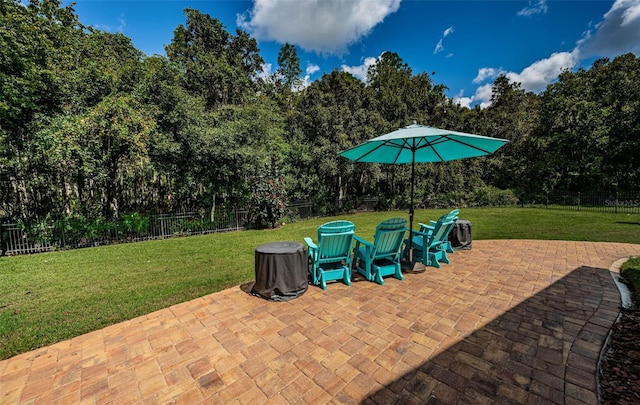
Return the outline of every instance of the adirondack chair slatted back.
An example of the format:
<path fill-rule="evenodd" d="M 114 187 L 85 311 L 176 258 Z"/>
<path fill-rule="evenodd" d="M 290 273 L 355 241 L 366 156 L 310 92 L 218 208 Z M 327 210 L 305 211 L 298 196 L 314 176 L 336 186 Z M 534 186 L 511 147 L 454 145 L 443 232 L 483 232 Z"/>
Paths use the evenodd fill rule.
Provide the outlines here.
<path fill-rule="evenodd" d="M 446 221 L 441 222 L 439 227 L 435 229 L 433 234 L 427 239 L 429 240 L 425 242 L 425 246 L 430 246 L 437 242 L 444 243 L 447 239 L 449 233 L 453 227 L 456 221 L 448 220 L 444 220 Z"/>
<path fill-rule="evenodd" d="M 438 228 L 442 226 L 443 222 L 448 221 L 453 221 L 453 222 L 457 221 L 459 213 L 459 209 L 455 209 L 443 215 L 436 221 L 431 221 L 431 226 L 435 227 L 434 231 L 437 232 Z M 430 230 L 423 224 L 421 224 L 420 232 L 429 232 Z"/>
<path fill-rule="evenodd" d="M 344 260 L 348 260 L 355 232 L 355 225 L 349 221 L 338 220 L 327 223 L 318 228 L 318 244 L 320 257 L 319 262 L 327 261 L 334 262 Z"/>
<path fill-rule="evenodd" d="M 374 236 L 374 243 L 376 250 L 375 256 L 385 256 L 394 254 L 400 251 L 406 232 L 406 220 L 402 218 L 392 218 L 381 223 L 377 226 L 375 235 Z"/>

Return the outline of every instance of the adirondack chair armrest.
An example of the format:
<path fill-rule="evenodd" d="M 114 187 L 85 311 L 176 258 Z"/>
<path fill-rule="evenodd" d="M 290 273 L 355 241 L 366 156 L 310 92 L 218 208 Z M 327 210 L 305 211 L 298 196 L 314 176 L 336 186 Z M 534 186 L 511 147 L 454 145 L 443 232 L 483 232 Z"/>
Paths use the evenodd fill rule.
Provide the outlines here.
<path fill-rule="evenodd" d="M 318 246 L 314 243 L 310 237 L 305 237 L 304 240 L 308 247 L 308 255 L 314 258 L 315 259 L 317 255 L 318 250 Z"/>
<path fill-rule="evenodd" d="M 356 242 L 356 244 L 354 248 L 354 252 L 359 252 L 359 250 L 360 244 L 364 245 L 367 256 L 371 256 L 375 248 L 374 244 L 368 241 L 357 235 L 354 235 L 354 239 Z"/>
<path fill-rule="evenodd" d="M 318 248 L 316 244 L 314 243 L 310 237 L 304 237 L 304 240 L 308 247 L 313 249 L 317 249 Z"/>
<path fill-rule="evenodd" d="M 413 230 L 412 233 L 412 237 L 419 236 L 428 237 L 432 235 L 432 233 L 430 232 L 422 232 L 417 230 Z"/>
<path fill-rule="evenodd" d="M 430 233 L 434 231 L 435 227 L 435 224 L 432 220 L 432 225 L 428 225 L 423 223 L 419 223 L 420 228 L 420 232 Z"/>
<path fill-rule="evenodd" d="M 361 243 L 368 246 L 373 247 L 374 247 L 374 244 L 368 241 L 357 235 L 354 235 L 354 239 L 356 242 L 357 243 Z"/>

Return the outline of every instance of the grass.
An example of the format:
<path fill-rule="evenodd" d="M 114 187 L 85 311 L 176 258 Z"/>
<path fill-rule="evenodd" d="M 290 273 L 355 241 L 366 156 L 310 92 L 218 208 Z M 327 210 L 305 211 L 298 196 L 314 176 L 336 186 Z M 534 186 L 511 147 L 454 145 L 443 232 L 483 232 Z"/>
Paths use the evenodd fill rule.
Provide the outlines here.
<path fill-rule="evenodd" d="M 0 258 L 0 360 L 185 301 L 254 280 L 254 252 L 256 247 L 269 241 L 286 240 L 302 241 L 305 236 L 316 238 L 317 226 L 338 217 L 309 220 L 288 224 L 277 230 L 244 231 L 143 242 L 31 255 Z M 545 239 L 620 242 L 640 242 L 640 215 L 510 208 L 487 209 L 461 209 L 461 218 L 472 221 L 472 239 Z M 396 216 L 408 218 L 406 211 L 363 213 L 339 217 L 355 222 L 358 235 L 371 239 L 376 225 L 382 220 Z M 448 210 L 418 210 L 415 215 L 415 224 L 437 218 Z"/>
<path fill-rule="evenodd" d="M 636 309 L 640 309 L 640 257 L 633 257 L 624 263 L 621 270 L 621 275 L 628 286 L 631 293 L 631 297 L 633 302 L 633 307 Z"/>

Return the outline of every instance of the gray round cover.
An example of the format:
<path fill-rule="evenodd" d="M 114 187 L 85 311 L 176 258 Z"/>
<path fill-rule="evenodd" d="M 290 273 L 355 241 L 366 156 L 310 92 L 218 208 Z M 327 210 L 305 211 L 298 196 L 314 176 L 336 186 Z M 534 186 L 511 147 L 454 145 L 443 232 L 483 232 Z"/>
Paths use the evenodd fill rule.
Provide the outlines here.
<path fill-rule="evenodd" d="M 472 225 L 470 221 L 464 220 L 457 220 L 455 224 L 448 237 L 448 239 L 454 249 L 464 250 L 468 250 L 472 248 Z"/>
<path fill-rule="evenodd" d="M 307 291 L 308 285 L 308 265 L 306 249 L 302 243 L 287 241 L 273 242 L 261 245 L 255 249 L 255 283 L 252 289 L 252 294 L 274 301 L 287 301 L 299 297 Z"/>

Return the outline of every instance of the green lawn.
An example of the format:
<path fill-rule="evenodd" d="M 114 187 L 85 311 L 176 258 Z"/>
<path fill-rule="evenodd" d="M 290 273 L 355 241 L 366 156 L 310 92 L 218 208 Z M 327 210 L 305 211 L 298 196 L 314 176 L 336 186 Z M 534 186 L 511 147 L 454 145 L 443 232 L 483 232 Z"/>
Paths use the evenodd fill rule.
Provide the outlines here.
<path fill-rule="evenodd" d="M 396 216 L 409 218 L 405 211 L 362 213 L 346 216 L 310 220 L 287 224 L 278 230 L 242 231 L 135 243 L 31 255 L 0 258 L 0 360 L 162 308 L 250 281 L 254 280 L 254 250 L 259 244 L 280 240 L 302 241 L 305 236 L 316 238 L 316 229 L 322 223 L 339 218 L 354 221 L 358 235 L 370 239 L 378 222 Z M 640 215 L 511 208 L 461 209 L 460 218 L 472 221 L 473 239 L 546 239 L 625 242 L 640 243 Z M 415 216 L 415 224 L 437 218 L 448 210 L 418 210 Z"/>

